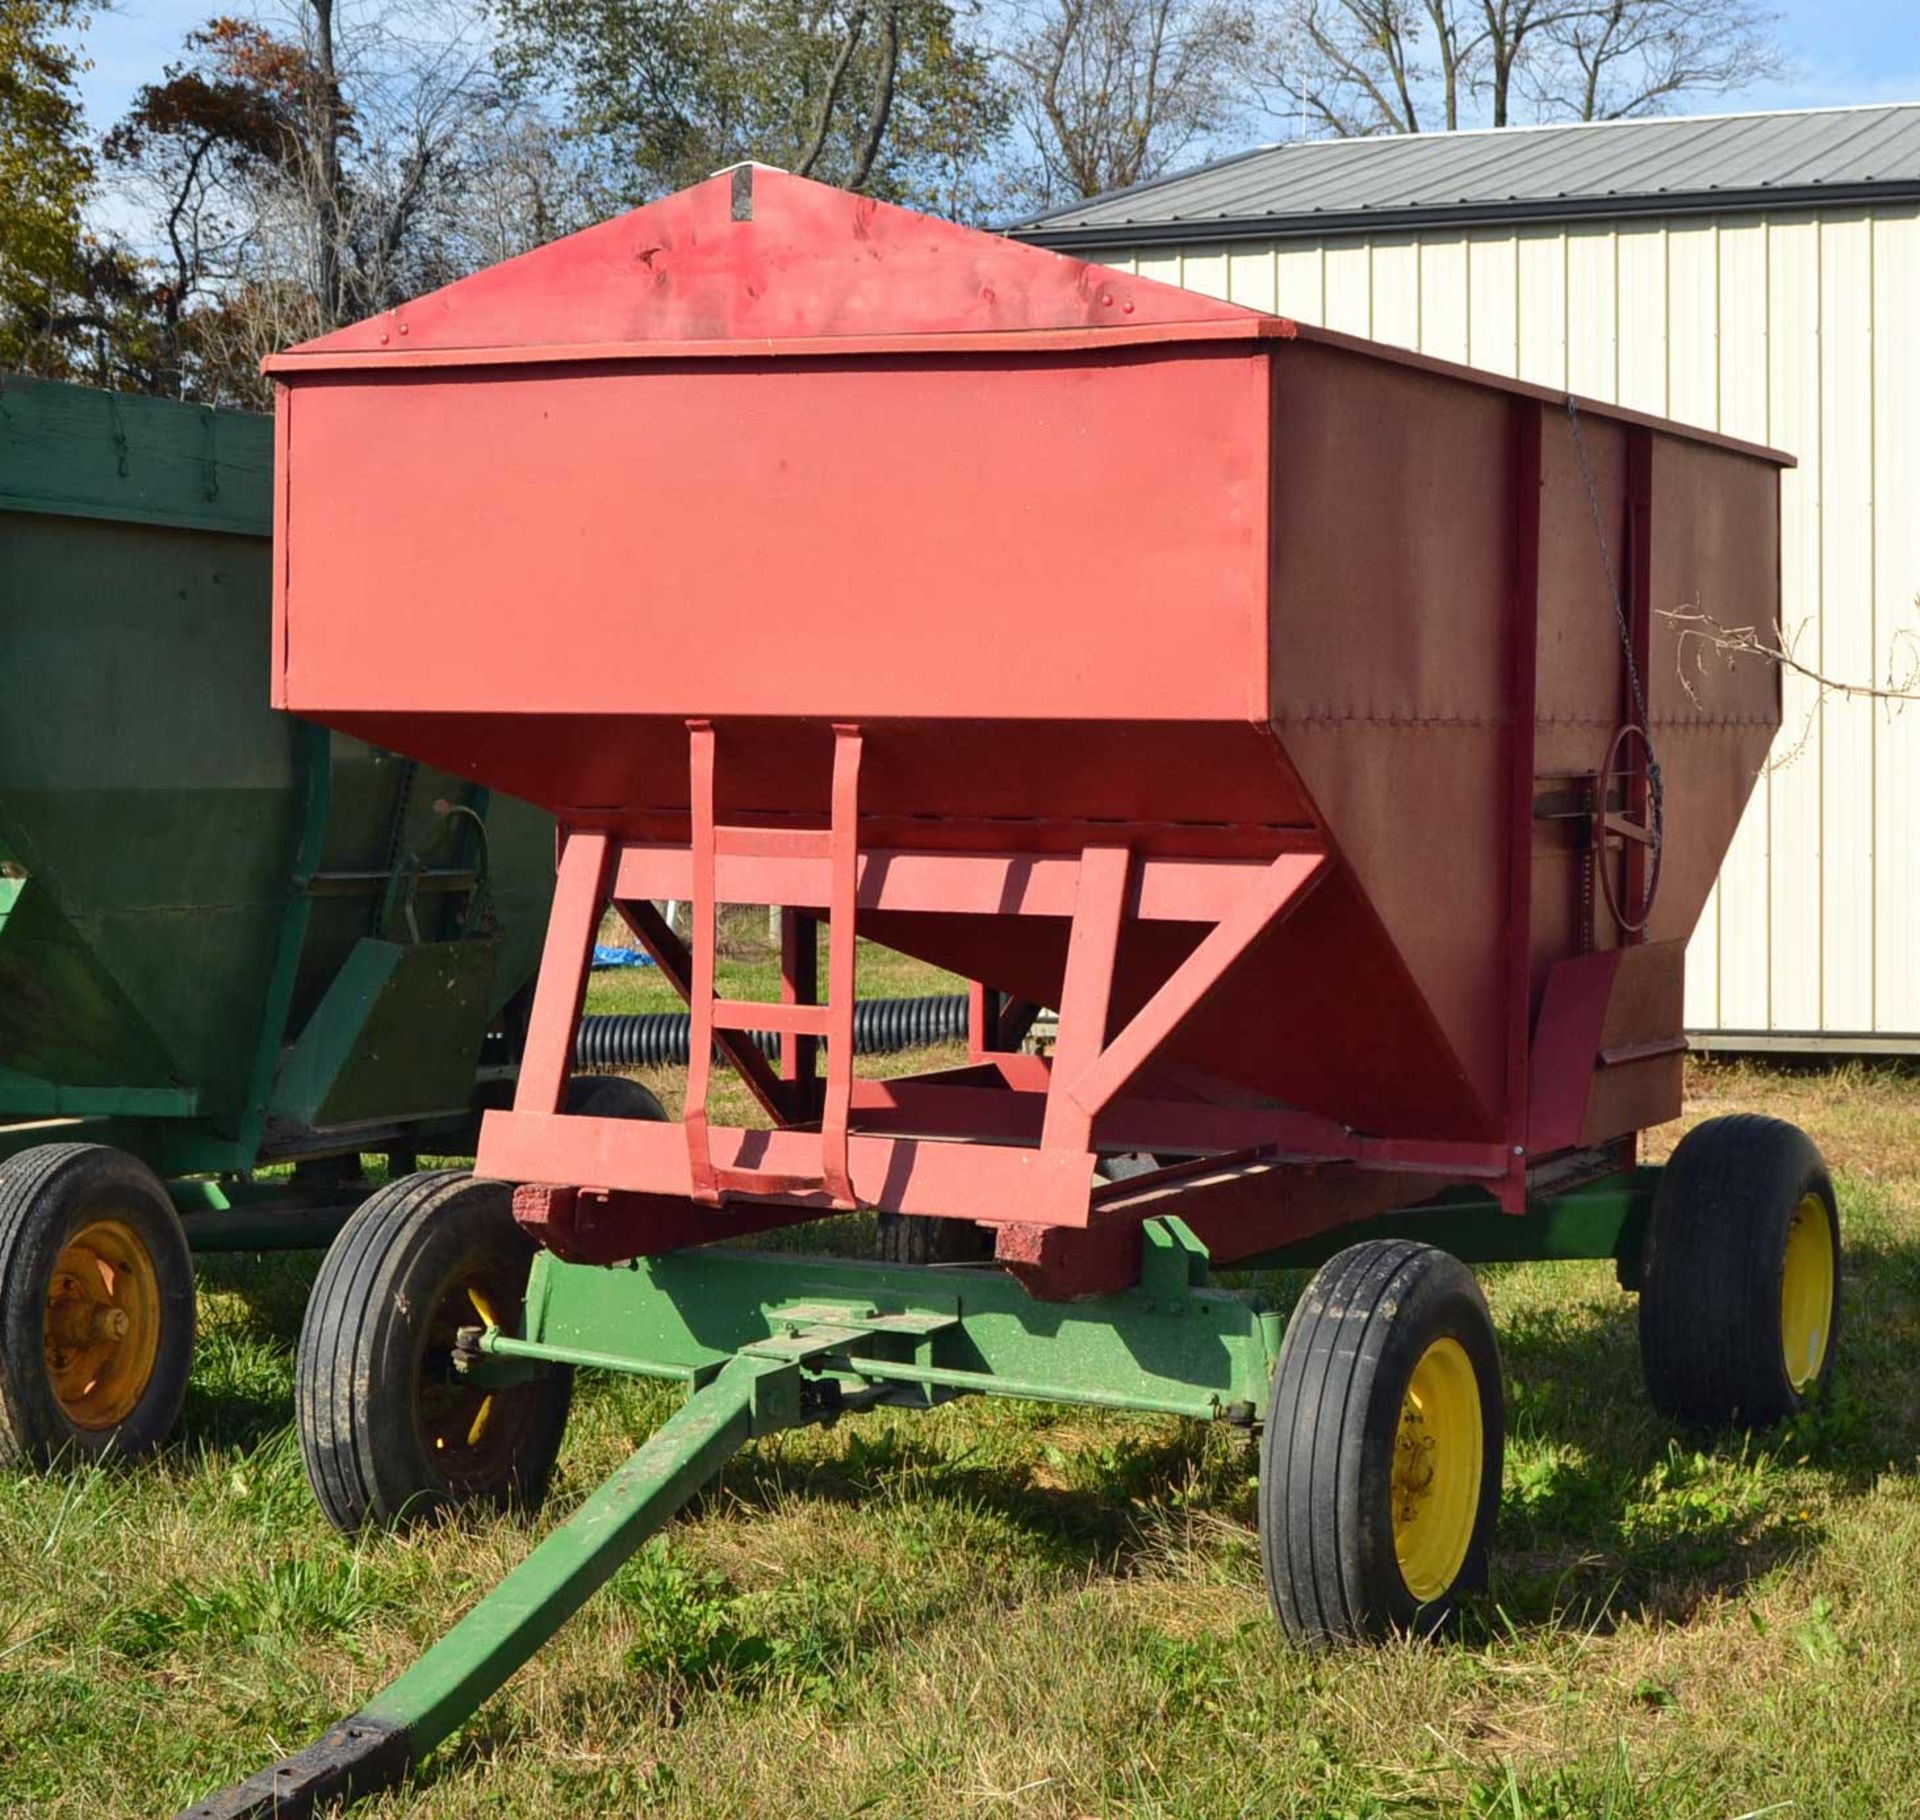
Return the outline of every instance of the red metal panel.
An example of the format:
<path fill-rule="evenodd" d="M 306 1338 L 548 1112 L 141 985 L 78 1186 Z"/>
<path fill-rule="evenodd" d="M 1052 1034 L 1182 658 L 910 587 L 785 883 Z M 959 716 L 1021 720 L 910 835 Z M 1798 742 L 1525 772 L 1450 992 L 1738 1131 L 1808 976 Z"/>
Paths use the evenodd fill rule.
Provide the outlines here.
<path fill-rule="evenodd" d="M 326 488 L 300 491 L 284 532 L 293 557 L 282 699 L 298 712 L 618 715 L 723 720 L 744 715 L 1004 721 L 1074 717 L 1150 722 L 1258 719 L 1264 707 L 1266 503 L 1264 356 L 1231 347 L 1161 357 L 826 361 L 798 369 L 756 362 L 410 378 L 315 377 L 293 391 L 296 468 L 330 476 Z M 577 767 L 550 784 L 556 804 L 586 805 L 591 746 L 547 753 Z M 608 662 L 639 639 L 645 662 Z M 457 540 L 421 534 L 458 522 Z"/>
<path fill-rule="evenodd" d="M 1531 1096 L 1526 1141 L 1529 1151 L 1543 1155 L 1577 1144 L 1583 1126 L 1607 1010 L 1624 950 L 1612 948 L 1559 960 L 1549 972 L 1532 1045 Z"/>
<path fill-rule="evenodd" d="M 1504 1127 L 1506 870 L 1505 729 L 1510 710 L 1509 637 L 1513 566 L 1513 403 L 1505 393 L 1304 342 L 1275 364 L 1277 462 L 1272 669 L 1275 724 L 1334 840 L 1424 997 L 1472 1097 L 1457 1123 L 1460 1135 L 1498 1136 Z M 1315 530 L 1361 502 L 1380 535 L 1324 535 Z"/>
<path fill-rule="evenodd" d="M 957 720 L 930 714 L 897 721 L 861 720 L 869 759 L 862 822 L 863 846 L 941 851 L 987 848 L 1071 854 L 1117 822 L 1125 822 L 1140 851 L 1190 856 L 1263 854 L 1311 829 L 1312 810 L 1270 726 L 1241 720 L 1165 722 Z M 389 710 L 325 710 L 327 723 L 542 804 L 628 835 L 685 843 L 687 832 L 685 717 L 511 712 L 475 714 Z M 828 794 L 828 717 L 762 717 L 724 720 L 730 794 L 757 820 L 777 824 L 789 816 L 816 828 L 824 818 Z"/>
<path fill-rule="evenodd" d="M 450 351 L 469 361 L 484 351 L 665 341 L 732 344 L 777 340 L 1120 329 L 1207 323 L 1248 331 L 1271 321 L 1250 310 L 1060 255 L 1044 253 L 763 167 L 740 168 L 298 348 L 272 364 L 292 372 L 313 355 L 407 356 L 417 351 Z"/>
<path fill-rule="evenodd" d="M 853 1192 L 864 1207 L 938 1216 L 962 1215 L 984 1222 L 1023 1220 L 1081 1227 L 1089 1221 L 1094 1159 L 1090 1155 L 857 1134 L 847 1140 Z M 692 1197 L 693 1183 L 683 1131 L 672 1123 L 491 1111 L 484 1118 L 475 1170 L 485 1176 L 513 1181 L 557 1181 L 591 1188 Z M 818 1182 L 819 1140 L 815 1133 L 712 1126 L 709 1133 L 716 1170 L 762 1173 L 797 1183 Z M 821 1214 L 833 1211 L 832 1197 L 823 1186 L 792 1192 L 793 1202 Z"/>
<path fill-rule="evenodd" d="M 1078 900 L 1082 862 L 1067 856 L 868 848 L 858 856 L 857 906 L 860 910 L 937 911 L 955 915 L 1071 918 Z M 1248 881 L 1267 867 L 1267 860 L 1149 858 L 1137 862 L 1118 908 L 1132 919 L 1180 922 L 1216 922 L 1244 897 Z M 829 906 L 826 860 L 737 854 L 719 858 L 717 872 L 722 902 Z M 660 843 L 627 843 L 618 855 L 617 892 L 623 899 L 689 897 L 693 863 L 687 847 Z"/>

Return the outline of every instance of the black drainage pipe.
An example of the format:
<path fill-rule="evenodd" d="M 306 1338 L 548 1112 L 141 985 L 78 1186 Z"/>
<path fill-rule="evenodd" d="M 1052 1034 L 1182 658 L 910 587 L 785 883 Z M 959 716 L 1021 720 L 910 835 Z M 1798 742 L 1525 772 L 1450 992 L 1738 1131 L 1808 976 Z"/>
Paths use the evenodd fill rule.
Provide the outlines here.
<path fill-rule="evenodd" d="M 688 1013 L 589 1015 L 580 1020 L 576 1044 L 576 1066 L 589 1069 L 613 1069 L 685 1064 L 689 1058 L 691 1022 Z M 857 1053 L 888 1053 L 966 1038 L 968 1027 L 967 995 L 933 995 L 919 997 L 862 999 L 854 1007 L 854 1045 Z M 775 1032 L 752 1032 L 752 1040 L 771 1060 L 780 1057 L 780 1038 Z"/>

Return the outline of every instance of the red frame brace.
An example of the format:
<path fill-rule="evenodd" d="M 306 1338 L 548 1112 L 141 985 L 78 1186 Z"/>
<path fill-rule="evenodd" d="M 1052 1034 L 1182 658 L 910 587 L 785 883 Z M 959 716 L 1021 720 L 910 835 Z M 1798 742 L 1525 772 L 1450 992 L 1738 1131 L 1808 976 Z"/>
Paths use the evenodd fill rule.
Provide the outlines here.
<path fill-rule="evenodd" d="M 1120 845 L 1094 844 L 1075 855 L 858 850 L 859 728 L 836 725 L 832 826 L 814 831 L 721 825 L 714 817 L 715 734 L 707 722 L 689 723 L 694 804 L 690 844 L 620 843 L 593 829 L 568 835 L 514 1110 L 486 1116 L 477 1167 L 487 1175 L 640 1196 L 691 1199 L 709 1207 L 750 1200 L 774 1209 L 867 1207 L 980 1221 L 1084 1227 L 1095 1209 L 1093 1126 L 1266 929 L 1305 898 L 1328 861 L 1308 837 L 1264 861 L 1139 858 Z M 994 1133 L 1015 1143 L 981 1144 L 973 1108 L 931 1086 L 912 1135 L 860 1129 L 855 1113 L 899 1111 L 853 1082 L 851 1040 L 857 912 L 865 908 L 1071 917 L 1057 1057 L 1023 1076 L 1029 1095 L 990 1095 L 1021 1130 Z M 678 1127 L 560 1115 L 558 1108 L 598 919 L 607 896 L 694 1010 L 687 1116 Z M 819 909 L 830 915 L 828 1005 L 814 1006 L 807 965 L 788 944 L 781 1004 L 739 1004 L 715 998 L 711 955 L 719 901 L 780 903 L 798 929 Z M 1130 917 L 1214 926 L 1124 1028 L 1109 1036 L 1112 984 L 1122 929 Z M 706 1110 L 716 1041 L 779 1125 L 774 1131 L 713 1126 Z M 692 953 L 665 926 L 649 899 L 691 898 L 697 939 Z M 1259 1129 L 1265 1139 L 1310 1132 L 1321 1154 L 1339 1128 L 1282 1112 Z M 785 1032 L 794 1057 L 779 1079 L 744 1034 L 757 1026 Z M 828 1074 L 819 1110 L 797 1041 L 826 1039 Z M 1206 1119 L 1206 1107 L 1175 1096 L 1156 1115 L 1163 1130 Z M 629 1255 L 656 1248 L 636 1230 Z M 1040 1129 L 1025 1126 L 1037 1089 Z M 995 1058 L 1009 1071 L 1032 1058 Z"/>

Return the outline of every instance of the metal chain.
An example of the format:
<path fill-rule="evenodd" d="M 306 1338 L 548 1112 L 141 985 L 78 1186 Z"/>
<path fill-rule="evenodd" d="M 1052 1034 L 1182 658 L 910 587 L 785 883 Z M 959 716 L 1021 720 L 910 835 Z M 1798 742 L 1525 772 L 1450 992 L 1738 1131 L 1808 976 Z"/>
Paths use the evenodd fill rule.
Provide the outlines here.
<path fill-rule="evenodd" d="M 1647 922 L 1660 877 L 1664 831 L 1664 780 L 1652 736 L 1649 711 L 1633 651 L 1631 631 L 1605 529 L 1602 511 L 1579 419 L 1577 401 L 1570 393 L 1566 399 L 1566 408 L 1621 643 L 1630 692 L 1647 754 L 1647 772 L 1652 850 L 1640 924 L 1631 926 L 1629 932 L 1638 932 Z"/>

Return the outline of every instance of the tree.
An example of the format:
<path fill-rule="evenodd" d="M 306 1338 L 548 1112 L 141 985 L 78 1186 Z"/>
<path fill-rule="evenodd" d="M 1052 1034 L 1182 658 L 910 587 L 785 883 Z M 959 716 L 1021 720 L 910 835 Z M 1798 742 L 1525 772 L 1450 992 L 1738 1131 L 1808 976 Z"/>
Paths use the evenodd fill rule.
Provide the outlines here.
<path fill-rule="evenodd" d="M 527 134 L 504 106 L 472 18 L 450 0 L 418 0 L 409 8 L 326 0 L 292 0 L 277 29 L 221 17 L 188 36 L 186 57 L 137 94 L 128 115 L 105 139 L 105 161 L 122 195 L 151 225 L 140 246 L 146 283 L 142 310 L 123 311 L 112 340 L 123 383 L 211 402 L 266 402 L 257 367 L 264 354 L 392 305 L 575 224 L 556 204 L 572 173 L 558 163 L 534 175 L 551 135 Z"/>
<path fill-rule="evenodd" d="M 262 200 L 266 241 L 265 267 L 279 281 L 297 280 L 310 303 L 311 321 L 299 327 L 317 334 L 388 307 L 468 269 L 458 256 L 463 182 L 500 109 L 485 42 L 474 17 L 455 0 L 412 0 L 412 4 L 384 5 L 375 0 L 290 0 L 290 32 L 314 76 L 303 93 L 294 154 Z"/>
<path fill-rule="evenodd" d="M 1003 54 L 1016 76 L 1015 111 L 1038 160 L 1030 182 L 1035 205 L 1122 188 L 1158 175 L 1189 150 L 1239 123 L 1246 112 L 1241 74 L 1256 37 L 1255 15 L 1247 0 L 1047 0 L 1023 19 Z"/>
<path fill-rule="evenodd" d="M 1346 136 L 1486 124 L 1503 128 L 1519 119 L 1595 121 L 1655 113 L 1681 94 L 1721 94 L 1782 71 L 1782 60 L 1768 33 L 1775 17 L 1756 0 L 1294 0 L 1277 31 L 1269 32 L 1256 65 L 1256 81 L 1284 96 L 1320 130 Z"/>
<path fill-rule="evenodd" d="M 1005 105 L 983 48 L 972 40 L 973 14 L 947 0 L 503 0 L 501 69 L 514 93 L 557 101 L 575 137 L 598 148 L 607 190 L 624 204 L 641 202 L 749 157 L 889 199 L 967 207 L 967 170 L 1005 124 Z"/>
<path fill-rule="evenodd" d="M 83 284 L 87 250 L 82 233 L 82 213 L 92 186 L 94 171 L 77 84 L 82 59 L 64 40 L 86 24 L 86 12 L 71 0 L 0 0 L 0 365 L 56 376 L 68 370 L 73 357 L 74 297 Z"/>
<path fill-rule="evenodd" d="M 253 199 L 263 180 L 283 177 L 297 166 L 312 93 L 324 80 L 299 47 L 250 24 L 221 17 L 187 36 L 188 60 L 168 66 L 160 82 L 139 89 L 127 115 L 104 139 L 103 156 L 154 213 L 160 236 L 146 302 L 155 320 L 158 346 L 142 374 L 143 388 L 177 395 L 186 387 L 190 319 L 196 310 L 219 309 L 233 288 L 245 281 L 257 231 Z M 209 326 L 203 316 L 190 326 L 203 331 Z M 122 349 L 131 362 L 137 350 Z"/>
<path fill-rule="evenodd" d="M 1777 17 L 1744 0 L 1608 0 L 1572 13 L 1549 32 L 1554 54 L 1526 73 L 1536 108 L 1546 116 L 1587 120 L 1623 118 L 1658 110 L 1672 97 L 1684 94 L 1724 94 L 1786 71 L 1785 59 L 1769 35 Z"/>

